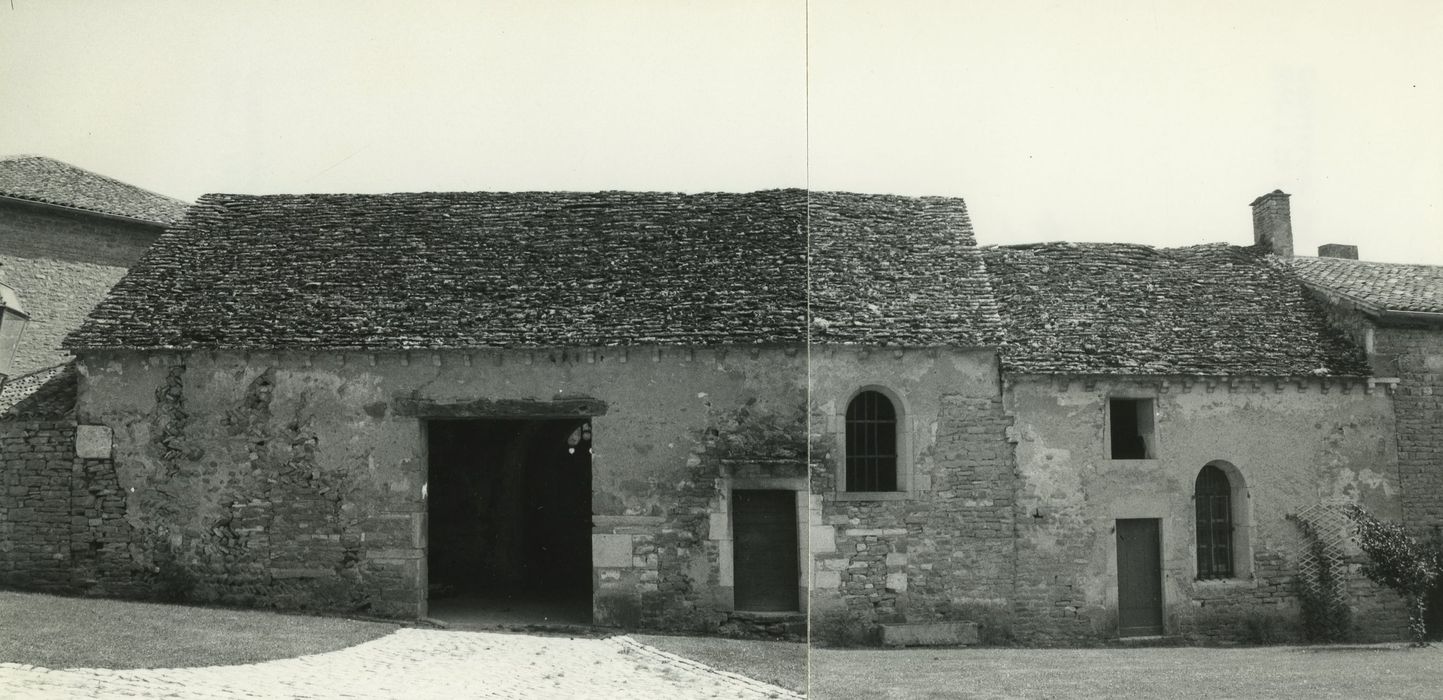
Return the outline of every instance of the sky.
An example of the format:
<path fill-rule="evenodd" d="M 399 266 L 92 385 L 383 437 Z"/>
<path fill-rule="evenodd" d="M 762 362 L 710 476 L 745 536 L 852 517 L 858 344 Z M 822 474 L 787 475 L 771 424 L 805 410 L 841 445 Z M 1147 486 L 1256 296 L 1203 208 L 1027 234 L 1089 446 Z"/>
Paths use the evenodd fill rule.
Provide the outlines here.
<path fill-rule="evenodd" d="M 1296 251 L 1311 255 L 1321 243 L 1356 243 L 1364 260 L 1443 264 L 1443 5 L 1435 0 L 1278 0 L 1274 2 L 1101 0 L 1066 2 L 788 0 L 707 2 L 644 0 L 525 2 L 277 2 L 0 0 L 0 154 L 46 155 L 185 200 L 207 192 L 379 192 L 435 190 L 591 190 L 744 191 L 780 187 L 963 197 L 983 245 L 1061 240 L 1134 242 L 1163 246 L 1252 242 L 1249 202 L 1276 188 L 1291 194 Z"/>

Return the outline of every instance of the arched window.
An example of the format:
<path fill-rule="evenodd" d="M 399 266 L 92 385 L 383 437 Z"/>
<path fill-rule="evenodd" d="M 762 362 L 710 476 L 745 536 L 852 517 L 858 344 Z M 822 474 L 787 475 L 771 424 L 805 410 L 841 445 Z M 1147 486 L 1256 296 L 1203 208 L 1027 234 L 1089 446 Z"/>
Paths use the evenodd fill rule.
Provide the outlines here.
<path fill-rule="evenodd" d="M 1198 579 L 1230 578 L 1234 576 L 1232 485 L 1227 475 L 1221 468 L 1208 464 L 1199 472 L 1195 485 Z"/>
<path fill-rule="evenodd" d="M 849 403 L 846 415 L 846 490 L 852 492 L 881 492 L 898 490 L 897 465 L 898 440 L 897 431 L 897 413 L 891 401 L 883 393 L 868 390 L 860 392 Z"/>

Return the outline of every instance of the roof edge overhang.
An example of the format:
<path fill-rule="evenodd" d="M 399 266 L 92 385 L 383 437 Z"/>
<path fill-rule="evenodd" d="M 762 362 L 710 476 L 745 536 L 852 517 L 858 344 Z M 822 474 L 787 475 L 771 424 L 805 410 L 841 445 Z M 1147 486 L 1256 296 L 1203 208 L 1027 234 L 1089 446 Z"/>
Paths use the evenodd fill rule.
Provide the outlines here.
<path fill-rule="evenodd" d="M 1180 373 L 1128 374 L 1096 372 L 1053 372 L 1013 370 L 1004 368 L 1001 373 L 1005 377 L 1052 380 L 1064 379 L 1086 381 L 1124 381 L 1155 382 L 1164 380 L 1210 381 L 1225 383 L 1234 381 L 1263 382 L 1269 381 L 1330 380 L 1363 381 L 1376 379 L 1375 375 L 1349 374 L 1317 374 L 1310 372 L 1295 374 L 1224 373 Z"/>
<path fill-rule="evenodd" d="M 1345 302 L 1355 310 L 1381 325 L 1425 326 L 1443 326 L 1443 312 L 1421 311 L 1389 308 L 1327 285 L 1307 280 L 1301 280 L 1306 288 L 1324 295 L 1329 303 Z"/>
<path fill-rule="evenodd" d="M 888 351 L 893 350 L 948 350 L 1001 352 L 1001 345 L 997 343 L 962 344 L 954 343 L 923 343 L 919 344 L 897 343 L 878 343 L 839 341 L 816 341 L 807 344 L 812 348 L 837 349 L 860 349 Z"/>
<path fill-rule="evenodd" d="M 718 348 L 723 349 L 785 349 L 807 347 L 807 342 L 775 341 L 762 343 L 696 343 L 644 342 L 606 345 L 566 344 L 488 346 L 424 346 L 402 347 L 362 346 L 270 346 L 260 345 L 228 346 L 93 346 L 62 343 L 61 348 L 75 354 L 90 353 L 177 353 L 207 352 L 214 353 L 244 352 L 267 353 L 418 353 L 435 352 L 439 353 L 488 352 L 534 352 L 566 350 L 594 351 L 661 348 L 686 349 Z"/>
<path fill-rule="evenodd" d="M 1403 310 L 1384 308 L 1379 311 L 1367 314 L 1380 323 L 1392 326 L 1418 326 L 1443 327 L 1443 312 L 1430 312 Z"/>
<path fill-rule="evenodd" d="M 168 223 L 109 213 L 96 210 L 70 206 L 44 201 L 0 194 L 0 203 L 12 203 L 42 209 L 51 209 L 67 213 L 94 217 L 164 230 L 175 223 Z"/>

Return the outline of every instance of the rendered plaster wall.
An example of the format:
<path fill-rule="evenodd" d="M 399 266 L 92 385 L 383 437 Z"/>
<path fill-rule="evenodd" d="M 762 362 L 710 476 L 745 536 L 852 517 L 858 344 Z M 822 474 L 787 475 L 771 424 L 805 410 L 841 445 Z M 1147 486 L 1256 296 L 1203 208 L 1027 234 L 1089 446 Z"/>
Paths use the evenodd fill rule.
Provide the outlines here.
<path fill-rule="evenodd" d="M 1013 576 L 1015 467 L 1007 430 L 1011 422 L 1002 409 L 995 352 L 980 350 L 920 349 L 878 349 L 836 347 L 813 349 L 811 379 L 812 449 L 813 634 L 846 625 L 865 626 L 880 622 L 961 620 L 985 622 L 1006 616 Z M 846 408 L 853 396 L 867 389 L 880 391 L 891 398 L 900 415 L 902 492 L 868 494 L 847 493 L 842 475 Z"/>
<path fill-rule="evenodd" d="M 79 326 L 86 316 L 159 234 L 159 227 L 149 227 L 30 206 L 0 204 L 0 281 L 16 289 L 25 310 L 30 316 L 9 375 L 16 376 L 66 361 L 70 355 L 59 348 L 64 336 Z"/>
<path fill-rule="evenodd" d="M 1326 499 L 1359 503 L 1385 518 L 1398 518 L 1400 505 L 1392 400 L 1382 388 L 1369 393 L 1365 383 L 1316 380 L 1215 383 L 1199 380 L 1144 381 L 1013 376 L 1008 383 L 1008 406 L 1016 420 L 1018 470 L 1018 547 L 1014 634 L 1031 644 L 1083 643 L 1117 636 L 1117 562 L 1115 519 L 1158 518 L 1161 528 L 1165 635 L 1218 640 L 1237 636 L 1250 618 L 1275 618 L 1294 630 L 1299 611 L 1294 578 L 1298 559 L 1307 544 L 1298 524 L 1287 517 Z M 1234 541 L 1239 551 L 1233 580 L 1197 581 L 1194 488 L 1199 469 L 1220 459 L 1234 483 Z M 1152 398 L 1155 403 L 1155 460 L 1112 460 L 1108 447 L 1108 397 Z M 1359 579 L 1350 582 L 1351 602 L 1365 637 L 1395 637 L 1405 629 L 1396 597 Z"/>
<path fill-rule="evenodd" d="M 805 366 L 795 349 L 633 349 L 295 354 L 267 352 L 87 353 L 83 357 L 78 422 L 112 428 L 116 474 L 127 499 L 125 517 L 137 533 L 136 560 L 165 564 L 190 599 L 275 607 L 359 610 L 400 617 L 424 615 L 426 590 L 425 421 L 428 417 L 531 417 L 592 416 L 594 612 L 597 623 L 713 630 L 730 618 L 730 554 L 713 513 L 724 512 L 728 485 L 736 473 L 757 484 L 805 485 Z"/>
<path fill-rule="evenodd" d="M 1324 302 L 1331 324 L 1369 350 L 1370 364 L 1376 377 L 1397 378 L 1399 383 L 1393 395 L 1397 425 L 1398 454 L 1404 522 L 1419 536 L 1429 536 L 1436 528 L 1443 528 L 1443 327 L 1421 324 L 1411 327 L 1382 323 L 1362 312 L 1354 303 L 1335 294 L 1314 290 L 1314 294 Z"/>

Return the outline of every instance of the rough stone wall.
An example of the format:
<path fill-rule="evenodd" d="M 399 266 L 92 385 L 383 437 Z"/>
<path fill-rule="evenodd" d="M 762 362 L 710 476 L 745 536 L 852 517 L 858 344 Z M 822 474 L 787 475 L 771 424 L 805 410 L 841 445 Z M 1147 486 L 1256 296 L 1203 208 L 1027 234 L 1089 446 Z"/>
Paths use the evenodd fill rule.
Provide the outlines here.
<path fill-rule="evenodd" d="M 1161 522 L 1165 635 L 1215 641 L 1244 639 L 1248 619 L 1275 618 L 1284 634 L 1296 634 L 1299 615 L 1295 584 L 1297 560 L 1308 542 L 1287 516 L 1329 497 L 1358 502 L 1383 517 L 1398 517 L 1400 502 L 1392 400 L 1381 387 L 1369 393 L 1364 382 L 1158 378 L 1146 381 L 1012 376 L 1008 382 L 1008 408 L 1016 417 L 1019 519 L 1014 635 L 1030 645 L 1090 643 L 1117 636 L 1117 580 L 1115 519 L 1156 517 Z M 1219 459 L 1227 463 L 1234 486 L 1235 541 L 1235 578 L 1197 581 L 1194 485 L 1200 468 Z M 1107 397 L 1114 395 L 1155 400 L 1155 460 L 1111 460 L 1107 440 Z M 1361 580 L 1353 568 L 1350 600 L 1365 637 L 1397 637 L 1404 629 L 1397 598 Z"/>
<path fill-rule="evenodd" d="M 729 550 L 710 532 L 728 480 L 740 477 L 804 484 L 805 367 L 799 353 L 789 350 L 634 348 L 625 350 L 369 353 L 89 353 L 83 356 L 79 422 L 112 428 L 117 482 L 126 495 L 125 519 L 136 532 L 135 561 L 171 572 L 169 579 L 186 599 L 279 607 L 363 610 L 382 615 L 415 616 L 426 612 L 425 425 L 426 417 L 515 417 L 553 408 L 593 416 L 594 612 L 597 623 L 712 630 L 729 618 Z"/>
<path fill-rule="evenodd" d="M 812 491 L 813 613 L 826 627 L 832 618 L 848 618 L 856 624 L 909 621 L 971 620 L 1002 629 L 1010 599 L 1015 553 L 1015 468 L 1007 431 L 1012 420 L 1003 412 L 994 354 L 986 351 L 868 349 L 851 347 L 814 350 L 812 360 Z M 878 389 L 891 397 L 901 416 L 903 492 L 878 494 L 846 494 L 842 480 L 846 404 L 863 389 Z"/>
<path fill-rule="evenodd" d="M 77 457 L 75 424 L 60 422 L 0 422 L 0 584 L 40 591 L 128 596 L 157 592 L 155 570 L 138 567 L 129 561 L 130 529 L 124 520 L 124 501 L 110 459 Z"/>
<path fill-rule="evenodd" d="M 71 478 L 75 456 L 73 448 L 74 429 L 60 424 L 37 423 L 22 425 L 5 425 L 0 436 L 0 526 L 0 582 L 41 590 L 64 591 L 70 589 L 69 507 Z"/>
<path fill-rule="evenodd" d="M 15 288 L 29 317 L 10 375 L 15 376 L 66 361 L 71 356 L 60 349 L 60 343 L 68 332 L 73 331 L 157 236 L 160 229 L 77 214 L 68 214 L 36 207 L 0 204 L 0 281 Z"/>
<path fill-rule="evenodd" d="M 1400 382 L 1393 398 L 1397 420 L 1397 444 L 1404 522 L 1421 536 L 1443 526 L 1443 329 L 1387 327 L 1376 330 L 1376 362 L 1387 375 L 1399 378 Z"/>

